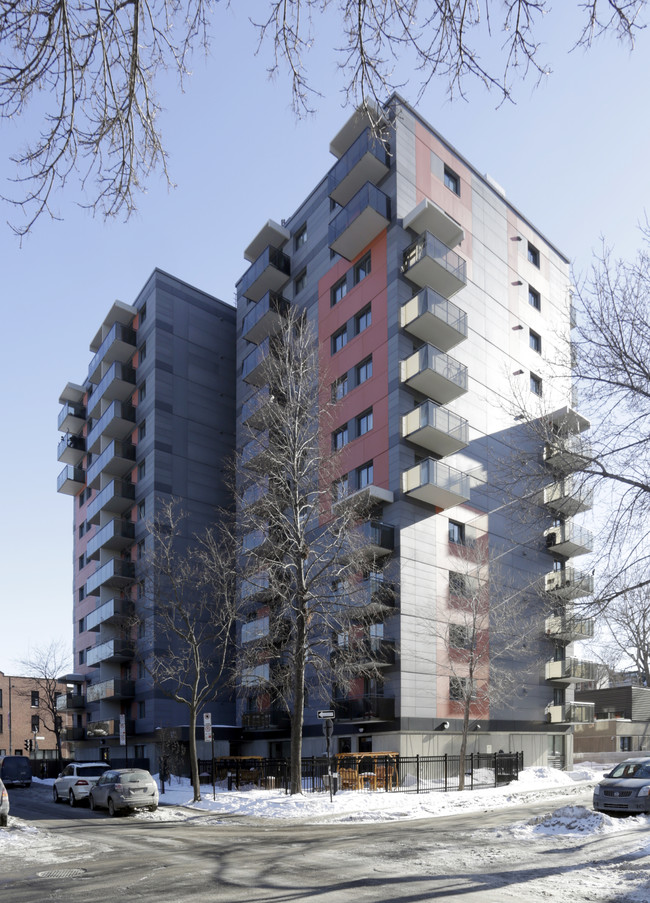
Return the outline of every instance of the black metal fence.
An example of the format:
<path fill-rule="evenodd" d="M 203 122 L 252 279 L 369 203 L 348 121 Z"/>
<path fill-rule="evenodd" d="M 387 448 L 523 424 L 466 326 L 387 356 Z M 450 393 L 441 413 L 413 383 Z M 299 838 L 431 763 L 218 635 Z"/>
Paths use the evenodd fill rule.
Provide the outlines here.
<path fill-rule="evenodd" d="M 461 761 L 458 755 L 424 756 L 409 756 L 372 754 L 365 757 L 357 754 L 349 757 L 339 756 L 332 759 L 331 770 L 337 789 L 361 792 L 403 792 L 418 793 L 459 790 L 460 786 Z M 288 793 L 290 784 L 290 760 L 255 757 L 239 757 L 199 760 L 199 770 L 202 782 L 217 784 L 221 790 L 281 789 Z M 468 754 L 464 762 L 464 789 L 468 790 L 498 786 L 518 779 L 519 772 L 523 769 L 523 753 Z M 328 789 L 328 763 L 325 757 L 302 758 L 302 787 L 304 792 L 321 792 Z"/>

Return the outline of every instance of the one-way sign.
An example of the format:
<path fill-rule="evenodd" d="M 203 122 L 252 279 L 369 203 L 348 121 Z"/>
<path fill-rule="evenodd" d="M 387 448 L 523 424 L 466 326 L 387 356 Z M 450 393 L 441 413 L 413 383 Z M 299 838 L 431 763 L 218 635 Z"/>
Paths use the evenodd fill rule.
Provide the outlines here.
<path fill-rule="evenodd" d="M 335 719 L 335 712 L 332 710 L 319 710 L 317 713 L 317 717 L 320 719 Z"/>

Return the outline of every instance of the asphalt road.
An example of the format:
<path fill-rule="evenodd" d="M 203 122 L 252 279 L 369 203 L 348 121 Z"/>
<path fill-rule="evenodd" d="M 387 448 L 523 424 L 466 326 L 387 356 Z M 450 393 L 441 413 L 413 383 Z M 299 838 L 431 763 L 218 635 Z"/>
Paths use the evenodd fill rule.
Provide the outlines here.
<path fill-rule="evenodd" d="M 61 846 L 48 858 L 37 854 L 26 859 L 4 854 L 0 863 L 0 903 L 59 903 L 131 901 L 146 903 L 291 903 L 308 899 L 321 903 L 417 903 L 434 900 L 485 903 L 544 899 L 526 892 L 528 882 L 579 865 L 549 855 L 531 859 L 509 855 L 509 861 L 491 861 L 489 831 L 568 804 L 589 806 L 592 790 L 582 787 L 557 789 L 557 797 L 497 811 L 423 820 L 356 824 L 312 824 L 199 814 L 189 820 L 167 821 L 128 817 L 111 819 L 103 813 L 52 803 L 49 789 L 34 784 L 30 790 L 11 790 L 11 815 L 45 832 Z M 591 838 L 581 845 L 580 862 L 591 862 L 599 856 L 614 857 L 620 853 L 620 838 Z M 545 899 L 562 899 L 547 893 Z"/>

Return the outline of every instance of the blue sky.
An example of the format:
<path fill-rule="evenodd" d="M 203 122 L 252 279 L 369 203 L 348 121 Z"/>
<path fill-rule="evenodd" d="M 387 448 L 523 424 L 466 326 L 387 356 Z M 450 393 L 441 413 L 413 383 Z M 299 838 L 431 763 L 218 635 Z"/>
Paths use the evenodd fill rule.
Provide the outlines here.
<path fill-rule="evenodd" d="M 233 300 L 235 283 L 247 266 L 241 252 L 266 219 L 287 217 L 333 162 L 328 144 L 351 112 L 342 108 L 341 83 L 329 49 L 335 42 L 326 22 L 316 33 L 322 45 L 313 55 L 314 76 L 323 93 L 316 116 L 297 122 L 290 109 L 290 89 L 287 80 L 267 81 L 268 54 L 253 55 L 257 40 L 245 16 L 218 3 L 214 17 L 214 37 L 209 60 L 198 59 L 182 94 L 170 75 L 158 85 L 165 112 L 161 120 L 176 188 L 169 191 L 162 176 L 153 176 L 135 214 L 128 222 L 94 219 L 66 198 L 58 199 L 62 221 L 41 220 L 21 247 L 4 222 L 11 214 L 3 208 L 0 229 L 3 322 L 1 362 L 8 427 L 2 447 L 4 514 L 1 523 L 4 598 L 0 637 L 0 672 L 17 673 L 19 662 L 53 639 L 72 640 L 72 499 L 56 494 L 56 478 L 62 466 L 56 461 L 58 397 L 66 382 L 83 380 L 90 357 L 88 345 L 113 300 L 132 301 L 156 265 L 228 302 Z M 639 244 L 638 226 L 650 196 L 650 130 L 646 94 L 650 78 L 650 35 L 642 33 L 632 54 L 612 40 L 600 41 L 590 52 L 567 53 L 576 24 L 565 10 L 544 22 L 543 36 L 553 73 L 536 91 L 530 83 L 516 86 L 517 103 L 496 108 L 497 98 L 476 85 L 468 91 L 468 101 L 448 102 L 443 85 L 432 85 L 416 107 L 479 171 L 488 173 L 504 187 L 508 198 L 585 273 L 603 235 L 620 256 L 632 256 Z M 33 124 L 26 120 L 3 124 L 3 153 L 25 141 Z M 7 193 L 12 170 L 6 159 L 0 157 L 0 193 Z M 401 87 L 401 94 L 415 105 L 417 85 Z"/>

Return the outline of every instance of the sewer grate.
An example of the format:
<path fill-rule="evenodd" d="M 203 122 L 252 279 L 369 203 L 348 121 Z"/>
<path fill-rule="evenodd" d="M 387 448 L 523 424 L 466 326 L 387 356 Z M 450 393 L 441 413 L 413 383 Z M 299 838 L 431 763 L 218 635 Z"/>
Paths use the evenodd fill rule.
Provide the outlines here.
<path fill-rule="evenodd" d="M 39 878 L 72 878 L 81 877 L 86 873 L 86 869 L 74 868 L 69 868 L 67 869 L 53 869 L 37 873 Z"/>

